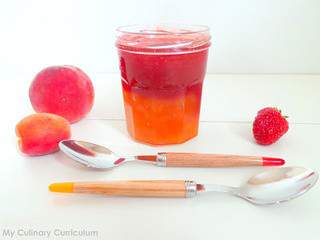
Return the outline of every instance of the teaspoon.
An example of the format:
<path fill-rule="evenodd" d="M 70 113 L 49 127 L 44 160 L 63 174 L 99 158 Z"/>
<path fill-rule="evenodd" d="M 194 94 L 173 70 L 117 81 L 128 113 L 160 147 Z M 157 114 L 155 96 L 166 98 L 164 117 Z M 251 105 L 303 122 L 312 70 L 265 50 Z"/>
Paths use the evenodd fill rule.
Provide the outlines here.
<path fill-rule="evenodd" d="M 75 140 L 64 140 L 59 143 L 59 147 L 63 152 L 74 160 L 88 167 L 100 169 L 109 169 L 130 161 L 142 161 L 152 163 L 158 166 L 167 167 L 229 167 L 252 166 L 279 166 L 285 163 L 284 159 L 279 158 L 255 156 L 244 156 L 225 154 L 215 154 L 193 153 L 162 152 L 155 155 L 122 156 L 117 155 L 107 148 L 103 146 L 87 142 Z"/>
<path fill-rule="evenodd" d="M 55 192 L 70 192 L 77 193 L 100 194 L 112 196 L 147 197 L 195 197 L 198 193 L 221 192 L 227 193 L 242 198 L 254 204 L 261 205 L 265 205 L 279 203 L 291 200 L 307 192 L 316 182 L 318 178 L 318 174 L 313 170 L 302 167 L 285 167 L 283 168 L 274 168 L 257 174 L 252 177 L 243 185 L 239 187 L 235 187 L 213 184 L 198 184 L 193 181 L 185 180 L 142 180 L 120 181 L 90 182 L 76 182 L 54 183 L 49 186 L 50 191 Z"/>

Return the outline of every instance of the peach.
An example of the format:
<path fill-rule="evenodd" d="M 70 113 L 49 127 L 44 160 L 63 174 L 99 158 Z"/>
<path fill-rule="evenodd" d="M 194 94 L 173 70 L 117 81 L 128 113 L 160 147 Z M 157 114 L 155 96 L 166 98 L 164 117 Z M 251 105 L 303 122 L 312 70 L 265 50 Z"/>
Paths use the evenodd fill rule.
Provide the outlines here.
<path fill-rule="evenodd" d="M 16 134 L 18 138 L 18 146 L 21 152 L 31 156 L 43 155 L 48 154 L 54 152 L 58 150 L 58 143 L 62 140 L 69 139 L 71 134 L 70 131 L 70 124 L 67 120 L 60 116 L 54 114 L 44 113 L 37 113 L 28 116 L 21 120 L 16 126 Z"/>
<path fill-rule="evenodd" d="M 62 66 L 57 66 L 47 67 L 37 74 L 31 84 L 29 91 L 29 97 L 33 107 L 36 112 L 45 112 L 59 115 L 70 121 L 71 123 L 76 122 L 83 118 L 92 108 L 94 99 L 94 89 L 90 78 L 80 69 L 73 66 L 64 65 Z"/>

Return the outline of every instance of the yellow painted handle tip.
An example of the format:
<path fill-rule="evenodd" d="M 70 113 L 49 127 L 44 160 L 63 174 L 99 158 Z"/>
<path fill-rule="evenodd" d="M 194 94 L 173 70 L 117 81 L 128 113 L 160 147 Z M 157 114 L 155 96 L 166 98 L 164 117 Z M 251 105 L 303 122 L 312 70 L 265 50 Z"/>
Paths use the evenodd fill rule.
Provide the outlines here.
<path fill-rule="evenodd" d="M 54 183 L 50 185 L 49 186 L 49 190 L 52 192 L 63 192 L 68 193 L 73 192 L 73 188 L 74 184 L 70 182 L 67 182 L 63 183 Z"/>

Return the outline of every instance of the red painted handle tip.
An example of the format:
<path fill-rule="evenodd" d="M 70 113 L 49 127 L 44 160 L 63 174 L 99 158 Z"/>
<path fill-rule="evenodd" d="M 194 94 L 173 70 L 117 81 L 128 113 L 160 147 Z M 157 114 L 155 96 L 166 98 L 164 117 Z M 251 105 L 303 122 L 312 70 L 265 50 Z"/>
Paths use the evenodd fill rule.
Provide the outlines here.
<path fill-rule="evenodd" d="M 280 166 L 285 164 L 285 160 L 280 158 L 264 157 L 262 157 L 263 162 L 263 166 Z"/>

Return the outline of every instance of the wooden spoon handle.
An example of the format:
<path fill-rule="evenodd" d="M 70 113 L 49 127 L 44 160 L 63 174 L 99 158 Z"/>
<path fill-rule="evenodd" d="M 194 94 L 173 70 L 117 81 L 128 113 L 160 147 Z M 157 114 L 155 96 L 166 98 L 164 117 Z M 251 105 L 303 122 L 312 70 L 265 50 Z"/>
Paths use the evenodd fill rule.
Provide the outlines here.
<path fill-rule="evenodd" d="M 92 193 L 108 195 L 114 196 L 147 197 L 190 197 L 190 190 L 194 195 L 196 190 L 196 185 L 193 181 L 175 180 L 137 180 L 135 181 L 121 181 L 99 182 L 80 182 L 74 183 L 73 188 L 73 192 L 82 193 Z"/>
<path fill-rule="evenodd" d="M 175 153 L 169 152 L 167 153 L 159 153 L 159 165 L 161 165 L 161 161 L 163 166 L 174 167 L 228 167 L 251 166 L 263 166 L 263 158 L 255 156 L 240 156 L 236 155 L 216 154 L 211 154 L 189 153 Z"/>

